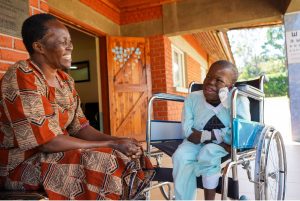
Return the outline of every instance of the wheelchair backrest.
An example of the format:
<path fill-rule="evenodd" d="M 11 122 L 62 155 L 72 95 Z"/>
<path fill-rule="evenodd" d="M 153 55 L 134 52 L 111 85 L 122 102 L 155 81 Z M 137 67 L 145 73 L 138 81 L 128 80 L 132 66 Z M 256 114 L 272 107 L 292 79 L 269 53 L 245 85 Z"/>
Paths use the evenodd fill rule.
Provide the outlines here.
<path fill-rule="evenodd" d="M 166 141 L 169 140 L 174 140 L 183 139 L 184 137 L 182 133 L 182 129 L 181 122 L 179 121 L 168 121 L 152 120 L 151 123 L 151 141 L 161 141 L 162 139 Z"/>
<path fill-rule="evenodd" d="M 259 78 L 251 80 L 243 81 L 236 82 L 235 86 L 238 87 L 246 84 L 254 87 L 262 91 L 263 93 L 263 86 L 265 79 L 266 79 L 264 75 L 263 75 L 259 77 Z M 260 106 L 259 101 L 249 97 L 250 105 L 251 120 L 254 121 L 259 122 L 260 116 Z M 203 84 L 192 82 L 189 86 L 189 92 L 191 92 L 201 90 L 203 89 Z"/>

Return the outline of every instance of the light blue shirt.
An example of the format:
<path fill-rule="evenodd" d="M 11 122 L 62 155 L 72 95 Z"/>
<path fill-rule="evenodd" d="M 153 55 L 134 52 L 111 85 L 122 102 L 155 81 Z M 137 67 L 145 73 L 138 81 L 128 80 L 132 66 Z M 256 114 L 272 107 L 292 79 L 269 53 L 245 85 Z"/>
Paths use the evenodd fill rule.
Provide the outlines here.
<path fill-rule="evenodd" d="M 202 90 L 193 92 L 186 97 L 182 114 L 182 124 L 184 136 L 187 138 L 192 132 L 192 128 L 199 130 L 203 130 L 207 122 L 215 115 L 218 117 L 225 127 L 226 128 L 218 129 L 222 137 L 224 142 L 231 145 L 231 131 L 230 108 L 225 108 L 221 103 L 215 107 L 207 103 Z M 250 104 L 248 98 L 243 96 L 237 96 L 237 118 L 245 119 L 246 120 L 251 120 L 250 111 Z M 231 101 L 231 92 L 228 97 Z"/>

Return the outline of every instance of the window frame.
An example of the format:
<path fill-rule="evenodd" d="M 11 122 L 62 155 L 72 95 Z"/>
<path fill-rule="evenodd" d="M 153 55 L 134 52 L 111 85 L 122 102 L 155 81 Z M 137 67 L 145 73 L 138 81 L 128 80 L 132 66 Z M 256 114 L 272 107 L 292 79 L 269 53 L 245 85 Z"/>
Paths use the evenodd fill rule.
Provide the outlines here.
<path fill-rule="evenodd" d="M 171 44 L 171 52 L 172 70 L 172 75 L 173 87 L 174 87 L 176 91 L 182 92 L 186 92 L 187 88 L 186 77 L 186 66 L 185 57 L 185 53 L 173 44 Z M 182 86 L 177 86 L 175 85 L 176 81 L 175 79 L 176 79 L 174 68 L 175 60 L 174 62 L 175 54 L 176 52 L 178 56 L 179 54 L 180 59 L 179 64 L 180 62 L 181 66 L 179 66 L 180 76 L 179 74 L 180 80 L 180 85 Z"/>

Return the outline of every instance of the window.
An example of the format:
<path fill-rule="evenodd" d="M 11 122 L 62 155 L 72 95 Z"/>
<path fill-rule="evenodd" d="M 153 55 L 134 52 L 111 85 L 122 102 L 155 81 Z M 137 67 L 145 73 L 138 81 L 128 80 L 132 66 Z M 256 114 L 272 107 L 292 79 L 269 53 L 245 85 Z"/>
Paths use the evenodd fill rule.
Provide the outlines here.
<path fill-rule="evenodd" d="M 173 45 L 172 46 L 172 62 L 173 80 L 173 86 L 177 88 L 186 88 L 185 74 L 184 57 L 184 53 Z"/>

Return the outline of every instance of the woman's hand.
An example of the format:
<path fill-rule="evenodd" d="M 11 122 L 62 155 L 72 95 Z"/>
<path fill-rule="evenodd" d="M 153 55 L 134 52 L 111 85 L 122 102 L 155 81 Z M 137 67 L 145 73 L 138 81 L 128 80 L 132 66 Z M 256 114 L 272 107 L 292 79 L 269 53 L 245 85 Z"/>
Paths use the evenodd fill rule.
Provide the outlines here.
<path fill-rule="evenodd" d="M 119 139 L 115 139 L 113 143 L 114 144 L 113 148 L 121 152 L 127 156 L 131 158 L 139 158 L 142 156 L 143 152 L 142 146 L 141 145 L 136 139 L 130 138 L 121 138 Z"/>

